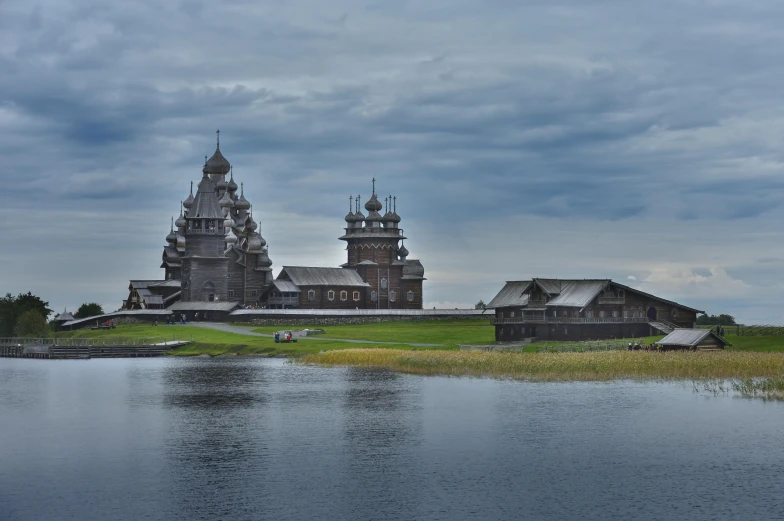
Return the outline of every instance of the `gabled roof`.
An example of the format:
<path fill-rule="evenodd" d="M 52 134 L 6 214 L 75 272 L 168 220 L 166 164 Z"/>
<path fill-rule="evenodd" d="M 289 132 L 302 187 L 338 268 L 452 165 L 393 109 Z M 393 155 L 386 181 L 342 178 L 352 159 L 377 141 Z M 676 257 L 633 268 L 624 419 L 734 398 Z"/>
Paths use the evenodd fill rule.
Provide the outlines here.
<path fill-rule="evenodd" d="M 278 291 L 285 292 L 301 292 L 298 286 L 292 282 L 287 280 L 273 280 L 273 285 Z"/>
<path fill-rule="evenodd" d="M 656 343 L 663 345 L 668 345 L 681 346 L 696 347 L 708 337 L 712 336 L 718 340 L 723 345 L 732 345 L 721 337 L 717 335 L 709 329 L 701 329 L 697 328 L 693 329 L 683 328 L 678 328 Z"/>
<path fill-rule="evenodd" d="M 560 292 L 545 305 L 550 306 L 577 307 L 582 308 L 588 305 L 602 290 L 610 280 L 566 280 L 560 282 Z"/>
<path fill-rule="evenodd" d="M 311 267 L 302 267 L 284 266 L 281 272 L 278 276 L 278 279 L 287 280 L 283 277 L 288 277 L 296 286 L 344 286 L 369 287 L 369 284 L 363 281 L 357 272 L 351 269 L 343 268 Z"/>
<path fill-rule="evenodd" d="M 131 288 L 137 290 L 142 289 L 146 289 L 147 287 L 155 285 L 161 283 L 168 282 L 165 280 L 130 280 L 130 284 Z"/>
<path fill-rule="evenodd" d="M 646 296 L 669 304 L 675 306 L 692 311 L 698 314 L 704 314 L 705 311 L 694 308 L 689 307 L 673 301 L 668 300 L 646 292 L 616 282 L 612 282 L 613 285 L 617 286 L 626 290 L 634 292 L 638 294 Z"/>
<path fill-rule="evenodd" d="M 528 302 L 529 295 L 523 293 L 530 285 L 532 281 L 507 281 L 505 285 L 497 295 L 487 304 L 486 308 L 496 308 L 512 306 L 525 306 Z"/>

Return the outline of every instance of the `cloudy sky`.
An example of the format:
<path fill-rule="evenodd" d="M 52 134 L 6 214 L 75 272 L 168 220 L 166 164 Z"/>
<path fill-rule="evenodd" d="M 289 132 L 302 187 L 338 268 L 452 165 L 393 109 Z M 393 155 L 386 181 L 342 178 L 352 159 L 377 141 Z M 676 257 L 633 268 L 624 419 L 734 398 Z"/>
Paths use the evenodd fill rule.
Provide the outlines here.
<path fill-rule="evenodd" d="M 381 195 L 395 194 L 412 257 L 421 259 L 426 269 L 425 306 L 464 307 L 493 297 L 506 280 L 540 277 L 612 278 L 713 313 L 730 313 L 746 323 L 784 323 L 784 87 L 784 4 L 773 0 L 593 0 L 476 0 L 285 2 L 243 1 L 187 1 L 0 0 L 0 252 L 2 292 L 34 291 L 59 309 L 95 300 L 111 311 L 121 306 L 129 279 L 161 278 L 160 257 L 164 238 L 191 181 L 200 179 L 203 156 L 214 152 L 215 130 L 221 128 L 221 149 L 233 165 L 268 242 L 273 265 L 338 265 L 346 260 L 340 237 L 350 193 L 368 197 L 374 175 Z"/>

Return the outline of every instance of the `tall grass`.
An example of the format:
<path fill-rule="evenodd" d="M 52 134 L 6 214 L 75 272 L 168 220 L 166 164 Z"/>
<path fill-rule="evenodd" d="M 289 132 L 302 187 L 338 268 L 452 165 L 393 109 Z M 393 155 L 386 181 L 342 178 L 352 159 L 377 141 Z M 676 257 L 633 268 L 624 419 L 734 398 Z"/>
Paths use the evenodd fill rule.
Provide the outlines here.
<path fill-rule="evenodd" d="M 414 374 L 428 375 L 483 376 L 538 381 L 607 381 L 619 379 L 651 380 L 670 379 L 700 380 L 717 379 L 784 378 L 784 353 L 728 352 L 630 352 L 619 351 L 580 353 L 519 353 L 460 351 L 406 351 L 387 349 L 348 349 L 304 356 L 297 362 L 330 366 L 345 365 L 375 367 Z"/>

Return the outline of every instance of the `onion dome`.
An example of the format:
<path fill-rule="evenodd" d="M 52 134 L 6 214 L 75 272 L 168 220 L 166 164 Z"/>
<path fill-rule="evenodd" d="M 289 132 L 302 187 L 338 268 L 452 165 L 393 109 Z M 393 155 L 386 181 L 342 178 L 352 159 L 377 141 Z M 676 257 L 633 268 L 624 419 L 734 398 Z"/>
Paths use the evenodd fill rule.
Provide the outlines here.
<path fill-rule="evenodd" d="M 174 225 L 174 221 L 172 216 L 172 220 L 169 234 L 166 237 L 166 242 L 170 244 L 172 244 L 176 243 L 177 238 L 175 233 L 173 229 Z"/>
<path fill-rule="evenodd" d="M 193 186 L 193 182 L 191 182 L 190 193 L 188 197 L 184 200 L 182 204 L 184 208 L 189 209 L 190 209 L 194 201 L 193 190 L 192 191 Z"/>
<path fill-rule="evenodd" d="M 203 173 L 213 175 L 225 175 L 229 173 L 231 166 L 227 159 L 222 154 L 219 147 L 219 132 L 217 130 L 218 138 L 216 150 L 212 157 L 207 160 L 203 169 Z"/>
<path fill-rule="evenodd" d="M 261 254 L 260 254 L 257 262 L 257 266 L 263 268 L 269 268 L 272 264 L 272 262 L 268 255 L 268 251 L 266 247 L 262 249 Z"/>
<path fill-rule="evenodd" d="M 237 243 L 238 239 L 238 238 L 233 232 L 230 227 L 226 229 L 228 230 L 228 232 L 225 237 L 224 240 L 227 244 L 229 244 L 233 245 Z"/>
<path fill-rule="evenodd" d="M 222 177 L 217 181 L 216 185 L 216 189 L 220 191 L 225 191 L 227 188 L 227 182 L 224 177 Z"/>
<path fill-rule="evenodd" d="M 181 212 L 179 216 L 175 222 L 174 223 L 175 226 L 179 228 L 185 228 L 185 227 L 187 223 L 181 209 Z"/>
<path fill-rule="evenodd" d="M 383 206 L 377 198 L 374 192 L 371 197 L 365 204 L 365 209 L 369 211 L 370 213 L 377 212 L 383 208 Z"/>
<path fill-rule="evenodd" d="M 222 198 L 218 201 L 221 208 L 227 208 L 233 207 L 235 203 L 234 202 L 227 191 L 223 194 Z"/>
<path fill-rule="evenodd" d="M 238 186 L 234 180 L 233 179 L 233 170 L 231 173 L 230 179 L 227 185 L 228 190 L 231 192 L 236 192 Z"/>
<path fill-rule="evenodd" d="M 254 231 L 258 229 L 258 226 L 256 222 L 251 218 L 250 223 L 249 221 L 248 228 L 253 231 Z"/>
<path fill-rule="evenodd" d="M 345 221 L 349 224 L 349 228 L 353 227 L 353 223 L 355 222 L 355 215 L 352 210 L 353 208 L 353 196 L 350 196 L 349 212 L 348 213 L 345 218 Z"/>
<path fill-rule="evenodd" d="M 398 250 L 398 255 L 404 260 L 409 254 L 409 252 L 405 245 L 401 245 L 401 246 Z"/>
<path fill-rule="evenodd" d="M 249 202 L 244 198 L 244 183 L 242 186 L 242 192 L 240 197 L 235 203 L 235 207 L 238 209 L 244 210 L 248 210 L 251 206 Z"/>
<path fill-rule="evenodd" d="M 227 210 L 226 215 L 224 218 L 224 229 L 226 229 L 228 234 L 228 230 L 234 226 L 234 221 L 229 210 L 228 212 Z"/>
<path fill-rule="evenodd" d="M 263 246 L 267 243 L 261 238 L 260 234 L 253 232 L 248 236 L 247 243 L 247 251 L 250 253 L 261 253 Z"/>

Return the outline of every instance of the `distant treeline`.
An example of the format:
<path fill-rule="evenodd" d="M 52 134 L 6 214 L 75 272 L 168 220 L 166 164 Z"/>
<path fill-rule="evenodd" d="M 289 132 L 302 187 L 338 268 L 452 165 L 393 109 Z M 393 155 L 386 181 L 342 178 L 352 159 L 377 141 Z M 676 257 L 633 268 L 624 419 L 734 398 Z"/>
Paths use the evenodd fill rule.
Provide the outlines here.
<path fill-rule="evenodd" d="M 713 315 L 709 315 L 705 314 L 698 317 L 696 323 L 698 325 L 736 325 L 735 318 L 732 316 L 727 314 Z"/>

